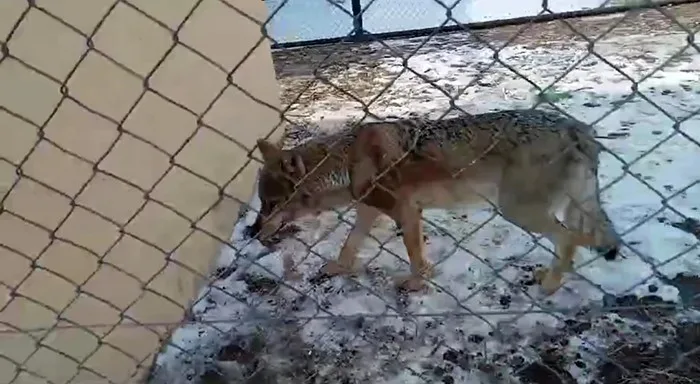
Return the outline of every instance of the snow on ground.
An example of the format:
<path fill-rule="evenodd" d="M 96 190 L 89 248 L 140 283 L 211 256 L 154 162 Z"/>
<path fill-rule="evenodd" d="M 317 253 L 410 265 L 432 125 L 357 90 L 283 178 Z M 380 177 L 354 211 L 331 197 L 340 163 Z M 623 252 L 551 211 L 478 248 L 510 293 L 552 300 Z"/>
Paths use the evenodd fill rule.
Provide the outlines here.
<path fill-rule="evenodd" d="M 532 282 L 532 269 L 551 262 L 551 245 L 544 239 L 539 246 L 533 237 L 489 211 L 437 210 L 425 212 L 429 256 L 437 266 L 433 290 L 425 295 L 403 295 L 394 291 L 392 277 L 408 272 L 406 252 L 390 221 L 379 225 L 361 253 L 367 271 L 354 279 L 316 277 L 322 261 L 336 257 L 354 214 L 331 212 L 299 221 L 302 231 L 270 251 L 244 234 L 255 215 L 249 211 L 238 223 L 232 240 L 239 253 L 225 251 L 220 259 L 219 278 L 205 291 L 192 313 L 197 322 L 182 327 L 173 336 L 172 345 L 158 358 L 160 381 L 174 383 L 196 382 L 199 375 L 210 377 L 212 363 L 232 382 L 269 383 L 511 383 L 544 374 L 528 362 L 550 359 L 551 345 L 556 346 L 557 375 L 583 383 L 593 378 L 611 345 L 622 336 L 654 342 L 668 334 L 662 331 L 681 313 L 660 309 L 609 311 L 612 305 L 659 304 L 665 301 L 687 306 L 679 297 L 679 274 L 700 276 L 699 228 L 693 218 L 698 216 L 700 168 L 700 117 L 691 115 L 700 109 L 700 53 L 691 49 L 675 56 L 686 44 L 686 35 L 614 37 L 596 44 L 595 51 L 638 83 L 640 94 L 623 103 L 632 92 L 632 82 L 602 59 L 588 55 L 583 44 L 531 49 L 514 45 L 499 52 L 499 59 L 542 88 L 558 80 L 544 96 L 567 113 L 585 122 L 594 122 L 601 142 L 611 151 L 602 156 L 600 173 L 604 204 L 627 245 L 622 251 L 624 257 L 610 263 L 580 249 L 575 270 L 558 293 L 546 298 Z M 415 54 L 407 65 L 453 95 L 474 81 L 455 104 L 470 113 L 533 106 L 534 87 L 501 64 L 491 66 L 493 51 L 466 45 L 454 49 Z M 400 59 L 383 58 L 373 69 L 385 77 L 373 80 L 376 95 L 390 77 L 401 76 L 369 109 L 379 116 L 405 116 L 411 113 L 440 115 L 448 109 L 448 97 L 402 66 Z M 293 109 L 308 122 L 324 121 L 331 130 L 334 121 L 363 116 L 360 104 L 331 95 Z M 294 259 L 297 277 L 284 275 L 284 260 Z M 652 71 L 672 58 L 662 70 Z M 346 71 L 363 71 L 351 66 Z"/>

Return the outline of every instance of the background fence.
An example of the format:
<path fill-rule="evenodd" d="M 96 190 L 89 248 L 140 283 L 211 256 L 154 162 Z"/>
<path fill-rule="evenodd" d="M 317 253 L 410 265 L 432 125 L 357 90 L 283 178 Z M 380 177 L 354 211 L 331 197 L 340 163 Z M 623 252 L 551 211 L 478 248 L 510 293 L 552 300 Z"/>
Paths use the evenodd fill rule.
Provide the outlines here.
<path fill-rule="evenodd" d="M 0 383 L 112 383 L 146 381 L 154 383 L 415 383 L 520 382 L 545 383 L 692 383 L 700 379 L 700 327 L 697 321 L 700 263 L 698 140 L 700 49 L 695 42 L 700 26 L 700 6 L 692 2 L 594 18 L 510 20 L 497 29 L 457 24 L 449 35 L 442 28 L 411 32 L 412 39 L 384 41 L 391 36 L 370 30 L 371 18 L 363 18 L 363 39 L 354 38 L 356 24 L 349 24 L 337 43 L 288 50 L 275 30 L 275 21 L 294 1 L 282 2 L 266 16 L 263 1 L 179 0 L 158 5 L 147 1 L 105 1 L 89 3 L 16 1 L 0 4 L 0 109 L 12 140 L 0 140 L 0 249 L 3 267 L 0 282 L 6 294 L 0 310 Z M 361 250 L 362 272 L 355 278 L 324 278 L 317 270 L 336 255 L 354 222 L 354 211 L 340 209 L 300 220 L 296 234 L 280 234 L 277 244 L 268 248 L 249 235 L 261 201 L 247 198 L 260 157 L 253 153 L 256 138 L 272 136 L 288 147 L 365 119 L 466 114 L 534 106 L 555 110 L 597 128 L 596 137 L 605 149 L 599 168 L 604 204 L 624 242 L 621 258 L 610 262 L 582 249 L 563 289 L 545 298 L 533 281 L 533 271 L 552 260 L 551 245 L 503 219 L 496 210 L 468 211 L 461 209 L 426 211 L 423 217 L 429 256 L 437 271 L 428 294 L 411 295 L 395 290 L 393 276 L 408 268 L 399 230 L 383 220 Z M 427 7 L 416 11 L 430 28 L 437 17 Z M 351 3 L 325 0 L 314 4 L 321 9 Z M 363 17 L 382 1 L 360 3 Z M 249 201 L 232 231 L 239 203 Z M 442 15 L 460 4 L 437 4 Z M 273 60 L 282 99 L 270 69 Z M 167 343 L 150 368 L 160 343 Z M 270 55 L 266 47 L 271 42 L 279 48 Z M 45 44 L 47 34 L 62 43 Z"/>
<path fill-rule="evenodd" d="M 644 0 L 556 0 L 550 1 L 526 0 L 504 6 L 499 2 L 480 0 L 461 1 L 381 0 L 350 0 L 309 2 L 289 0 L 265 0 L 272 15 L 267 27 L 278 48 L 337 42 L 341 40 L 350 41 L 360 41 L 370 38 L 367 34 L 384 39 L 429 35 L 432 29 L 439 27 L 443 33 L 460 31 L 463 27 L 458 24 L 469 24 L 470 29 L 492 28 L 505 25 L 518 25 L 534 20 L 540 22 L 570 18 L 618 13 L 644 3 Z M 686 1 L 669 2 L 655 0 L 651 3 L 679 4 Z"/>

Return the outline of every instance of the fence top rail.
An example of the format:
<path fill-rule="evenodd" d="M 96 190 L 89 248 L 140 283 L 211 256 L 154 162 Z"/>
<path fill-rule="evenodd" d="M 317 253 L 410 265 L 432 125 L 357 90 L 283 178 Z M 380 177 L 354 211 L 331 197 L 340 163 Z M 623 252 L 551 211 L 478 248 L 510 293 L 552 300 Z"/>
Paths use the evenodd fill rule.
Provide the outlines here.
<path fill-rule="evenodd" d="M 428 28 L 410 29 L 376 33 L 354 28 L 353 32 L 345 36 L 296 41 L 278 43 L 273 41 L 272 48 L 276 50 L 287 49 L 308 46 L 316 46 L 343 43 L 371 42 L 377 40 L 392 40 L 419 37 L 432 34 L 437 35 L 444 35 L 458 32 L 486 30 L 502 27 L 529 24 L 537 24 L 550 22 L 558 20 L 563 20 L 594 17 L 625 13 L 631 11 L 640 11 L 697 3 L 697 0 L 665 0 L 656 2 L 651 1 L 627 5 L 603 6 L 597 8 L 558 12 L 550 12 L 537 15 L 464 23 L 458 23 L 454 25 L 447 25 L 439 28 L 439 32 L 435 32 L 437 26 Z M 360 0 L 353 0 L 353 20 L 361 20 L 355 23 L 355 27 L 362 26 L 363 10 L 354 6 L 355 2 Z"/>

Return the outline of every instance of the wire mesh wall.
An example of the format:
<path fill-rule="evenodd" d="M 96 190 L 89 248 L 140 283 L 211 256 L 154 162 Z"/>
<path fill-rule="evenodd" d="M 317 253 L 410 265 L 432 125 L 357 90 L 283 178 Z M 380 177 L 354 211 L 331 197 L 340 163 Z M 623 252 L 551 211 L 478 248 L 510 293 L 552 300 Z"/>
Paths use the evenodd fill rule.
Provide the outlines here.
<path fill-rule="evenodd" d="M 28 153 L 13 157 L 3 146 L 0 161 L 11 169 L 11 182 L 1 196 L 0 218 L 26 224 L 31 239 L 47 238 L 27 250 L 15 245 L 27 243 L 9 236 L 0 237 L 4 264 L 11 265 L 9 254 L 27 261 L 28 273 L 3 273 L 1 281 L 7 295 L 0 312 L 7 315 L 20 299 L 39 309 L 3 318 L 0 356 L 5 382 L 136 382 L 159 350 L 131 352 L 134 337 L 121 344 L 109 337 L 118 326 L 144 330 L 143 337 L 169 339 L 147 378 L 148 382 L 349 383 L 420 383 L 515 382 L 552 383 L 696 382 L 700 377 L 700 327 L 697 322 L 700 223 L 696 220 L 700 175 L 695 166 L 700 144 L 692 127 L 698 123 L 700 50 L 694 40 L 700 29 L 700 7 L 696 3 L 671 7 L 662 6 L 605 17 L 534 23 L 477 31 L 467 29 L 440 35 L 441 27 L 413 39 L 386 41 L 366 31 L 367 41 L 274 51 L 273 58 L 282 92 L 282 109 L 250 92 L 239 73 L 263 42 L 277 43 L 265 31 L 276 10 L 263 22 L 236 1 L 197 0 L 178 26 L 156 19 L 134 1 L 112 1 L 90 33 L 34 1 L 22 5 L 16 21 L 3 37 L 0 70 L 17 65 L 46 81 L 59 92 L 41 120 L 11 97 L 2 100 L 1 111 L 35 131 Z M 234 62 L 223 64 L 186 42 L 181 31 L 205 4 L 219 6 L 210 16 L 233 13 L 254 23 L 264 33 Z M 111 14 L 129 10 L 171 38 L 150 69 L 131 68 L 95 44 Z M 30 17 L 48 17 L 81 38 L 80 58 L 60 76 L 32 65 L 32 57 L 14 47 Z M 208 115 L 231 88 L 282 118 L 283 142 L 244 140 L 245 127 L 229 130 L 207 122 Z M 158 88 L 157 74 L 174 52 L 195 56 L 216 73 L 219 90 L 195 109 Z M 122 98 L 97 106 L 89 93 L 75 94 L 75 73 L 86 60 L 107 60 L 139 85 L 134 101 L 115 114 L 103 112 Z M 100 155 L 81 155 L 51 136 L 51 122 L 66 103 L 112 124 L 117 130 Z M 145 97 L 158 98 L 194 122 L 179 144 L 167 148 L 127 125 Z M 263 164 L 254 196 L 240 216 L 232 237 L 218 235 L 201 223 L 218 200 L 232 197 L 228 188 L 253 161 Z M 109 171 L 109 159 L 126 137 L 160 153 L 164 168 L 152 181 Z M 216 138 L 192 156 L 201 157 L 221 143 L 246 154 L 227 166 L 229 178 L 215 181 L 209 168 L 182 162 L 182 152 L 203 132 Z M 140 196 L 130 213 L 92 205 L 83 196 L 97 177 L 116 179 Z M 188 176 L 175 189 L 196 181 L 214 190 L 204 209 L 191 211 L 159 195 L 157 186 L 176 170 Z M 173 265 L 209 281 L 191 306 L 173 299 L 152 284 Z M 179 249 L 198 233 L 220 244 L 223 250 L 211 277 L 176 258 Z M 87 176 L 77 184 L 37 173 L 31 159 L 49 148 L 80 162 Z M 73 241 L 65 228 L 77 211 L 94 216 L 117 230 L 103 243 Z M 189 312 L 181 322 L 149 322 L 132 309 L 148 294 Z M 140 245 L 122 254 L 142 254 L 145 248 L 162 257 L 162 265 L 149 272 L 129 270 L 109 254 L 127 238 Z M 159 209 L 185 223 L 161 239 L 139 236 L 139 219 L 148 209 Z M 40 203 L 25 184 L 50 191 L 64 202 L 65 210 L 31 217 L 25 201 Z M 115 316 L 106 320 L 76 321 L 69 313 L 79 299 L 110 307 Z M 94 345 L 79 352 L 56 347 L 56 328 L 74 329 L 90 336 Z M 105 265 L 137 284 L 119 283 L 101 291 L 87 285 Z M 78 252 L 100 266 L 78 280 L 60 265 Z M 93 361 L 108 347 L 131 363 L 125 371 L 106 375 L 107 365 L 118 365 L 113 353 L 103 367 Z M 27 287 L 30 280 L 35 288 L 51 278 L 69 287 L 41 295 Z M 48 263 L 53 243 L 72 247 L 55 264 Z M 112 302 L 109 290 L 137 290 L 128 301 Z M 570 201 L 561 222 L 550 213 L 561 199 Z M 30 349 L 18 352 L 12 340 L 30 338 Z M 67 374 L 50 371 L 60 360 L 74 368 Z M 481 193 L 483 186 L 498 188 L 498 200 Z M 50 327 L 37 322 L 37 313 L 50 313 Z M 483 200 L 482 208 L 451 206 Z M 160 220 L 141 220 L 141 228 L 160 224 Z"/>
<path fill-rule="evenodd" d="M 487 29 L 507 25 L 518 25 L 529 22 L 538 22 L 618 13 L 631 10 L 647 4 L 647 0 L 592 0 L 544 2 L 544 7 L 541 1 L 523 1 L 505 8 L 499 3 L 478 0 L 464 1 L 375 0 L 371 1 L 360 0 L 309 2 L 285 0 L 265 0 L 269 10 L 274 13 L 267 26 L 270 36 L 276 41 L 275 46 L 281 48 L 347 41 L 365 41 L 365 31 L 377 38 L 388 39 L 421 36 L 430 34 L 433 28 L 441 27 L 443 32 L 458 32 L 464 28 L 461 24 L 469 24 L 469 30 Z M 683 4 L 685 0 L 676 1 L 654 0 L 650 3 L 670 5 Z"/>

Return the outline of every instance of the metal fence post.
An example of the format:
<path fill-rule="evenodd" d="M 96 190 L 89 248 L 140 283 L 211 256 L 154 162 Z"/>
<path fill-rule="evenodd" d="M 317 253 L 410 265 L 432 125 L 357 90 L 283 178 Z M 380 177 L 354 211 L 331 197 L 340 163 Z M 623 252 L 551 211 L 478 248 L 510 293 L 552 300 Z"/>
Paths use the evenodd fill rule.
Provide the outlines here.
<path fill-rule="evenodd" d="M 361 38 L 364 33 L 363 26 L 362 11 L 361 0 L 352 0 L 352 5 L 353 23 L 354 29 L 353 38 Z"/>

